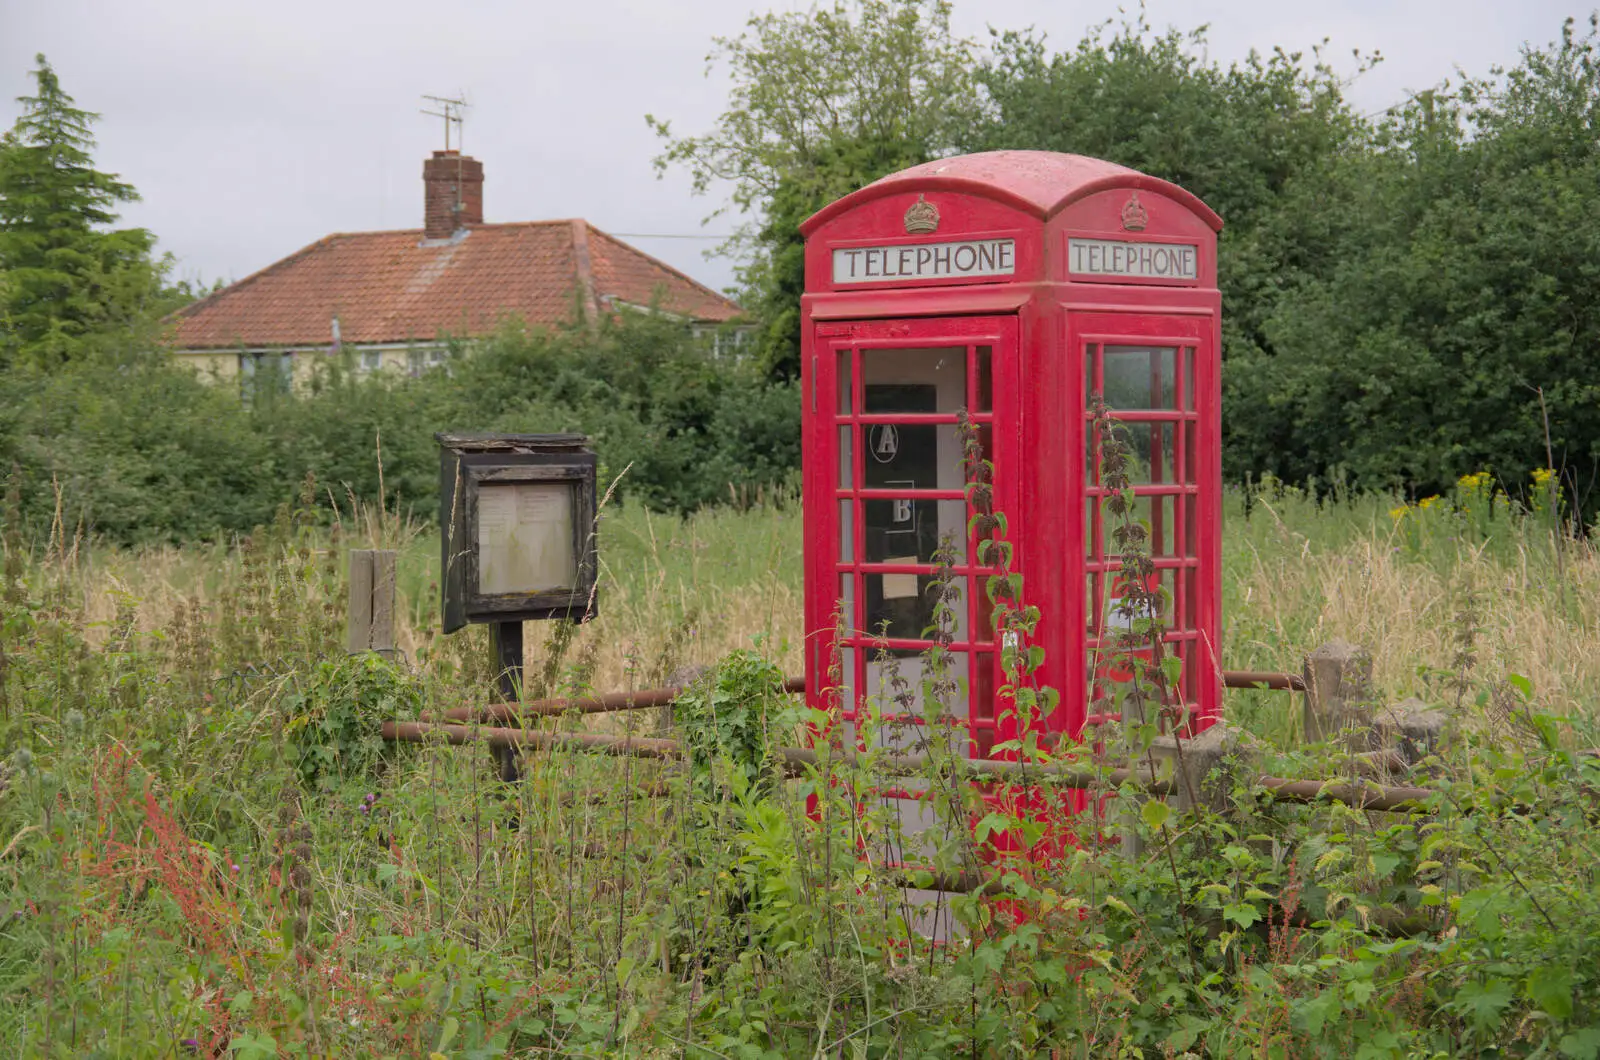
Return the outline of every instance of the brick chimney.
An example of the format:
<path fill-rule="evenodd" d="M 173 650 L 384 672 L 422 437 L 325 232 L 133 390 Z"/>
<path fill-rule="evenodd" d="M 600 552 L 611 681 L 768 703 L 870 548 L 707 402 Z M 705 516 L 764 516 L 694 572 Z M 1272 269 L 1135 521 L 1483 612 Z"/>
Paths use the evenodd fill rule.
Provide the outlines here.
<path fill-rule="evenodd" d="M 483 164 L 454 150 L 436 150 L 424 163 L 423 173 L 425 189 L 424 237 L 428 239 L 446 239 L 463 226 L 483 223 L 482 193 L 483 185 Z"/>

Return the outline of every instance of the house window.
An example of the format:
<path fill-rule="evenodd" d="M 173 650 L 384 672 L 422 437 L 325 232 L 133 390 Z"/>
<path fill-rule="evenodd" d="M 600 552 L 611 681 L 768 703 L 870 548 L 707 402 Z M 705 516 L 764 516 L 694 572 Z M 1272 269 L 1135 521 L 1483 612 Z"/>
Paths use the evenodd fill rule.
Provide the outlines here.
<path fill-rule="evenodd" d="M 359 356 L 359 364 L 361 372 L 369 374 L 381 371 L 383 367 L 383 352 L 379 350 L 361 350 Z"/>
<path fill-rule="evenodd" d="M 754 330 L 749 327 L 707 326 L 701 325 L 691 329 L 696 338 L 710 340 L 713 356 L 719 359 L 736 359 L 745 355 L 752 346 L 754 339 Z"/>
<path fill-rule="evenodd" d="M 754 342 L 754 329 L 750 327 L 737 327 L 732 329 L 726 328 L 720 329 L 716 337 L 715 352 L 718 357 L 740 358 L 750 352 Z"/>
<path fill-rule="evenodd" d="M 248 401 L 264 395 L 290 393 L 293 374 L 293 351 L 272 351 L 268 352 L 245 352 L 240 354 L 240 381 L 242 397 Z"/>
<path fill-rule="evenodd" d="M 443 365 L 448 358 L 448 352 L 444 347 L 434 346 L 435 347 L 413 348 L 408 351 L 408 360 L 409 374 L 413 377 L 419 377 L 425 372 Z"/>

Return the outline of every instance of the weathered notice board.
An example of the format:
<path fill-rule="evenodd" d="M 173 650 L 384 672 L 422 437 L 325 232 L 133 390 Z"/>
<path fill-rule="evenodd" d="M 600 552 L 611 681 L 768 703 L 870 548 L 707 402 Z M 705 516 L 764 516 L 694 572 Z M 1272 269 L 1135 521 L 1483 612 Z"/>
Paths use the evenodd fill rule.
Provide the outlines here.
<path fill-rule="evenodd" d="M 537 435 L 440 433 L 435 436 L 441 447 L 440 498 L 442 618 L 445 632 L 452 632 L 471 622 L 502 622 L 561 617 L 582 621 L 594 615 L 597 560 L 595 527 L 597 458 L 587 447 L 587 437 L 575 434 Z"/>

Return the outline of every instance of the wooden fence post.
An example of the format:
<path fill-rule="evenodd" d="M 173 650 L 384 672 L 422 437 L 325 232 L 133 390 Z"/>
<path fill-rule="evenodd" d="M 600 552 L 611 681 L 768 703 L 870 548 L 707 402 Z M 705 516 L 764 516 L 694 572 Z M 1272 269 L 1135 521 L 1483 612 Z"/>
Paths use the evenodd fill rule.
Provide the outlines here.
<path fill-rule="evenodd" d="M 361 550 L 351 550 L 349 557 L 349 581 L 347 647 L 350 653 L 369 651 L 392 652 L 395 647 L 394 629 L 397 567 L 397 553 L 392 550 Z"/>

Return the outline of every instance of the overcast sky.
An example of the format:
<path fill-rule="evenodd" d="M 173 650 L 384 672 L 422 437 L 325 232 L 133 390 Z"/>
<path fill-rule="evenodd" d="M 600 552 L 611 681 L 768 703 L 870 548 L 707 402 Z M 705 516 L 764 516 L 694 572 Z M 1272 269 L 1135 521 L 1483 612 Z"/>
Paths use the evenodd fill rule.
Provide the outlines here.
<path fill-rule="evenodd" d="M 423 93 L 470 98 L 465 147 L 485 164 L 485 215 L 490 222 L 582 217 L 615 233 L 682 234 L 727 232 L 729 221 L 700 222 L 719 203 L 694 196 L 681 172 L 658 181 L 650 163 L 659 145 L 642 118 L 647 111 L 672 120 L 676 132 L 708 129 L 724 102 L 726 83 L 704 75 L 711 37 L 737 33 L 753 10 L 808 8 L 790 0 L 753 7 L 750 0 L 275 0 L 0 0 L 0 124 L 12 125 L 37 52 L 45 53 L 79 106 L 101 113 L 97 162 L 136 186 L 144 200 L 125 209 L 124 221 L 153 230 L 185 279 L 238 279 L 331 232 L 421 226 L 421 159 L 442 144 L 441 122 L 418 113 Z M 1375 112 L 1462 69 L 1475 74 L 1516 61 L 1521 44 L 1554 41 L 1565 16 L 1587 17 L 1588 7 L 1558 0 L 1148 0 L 1149 19 L 1156 27 L 1210 25 L 1209 54 L 1226 61 L 1255 48 L 1306 48 L 1328 37 L 1336 62 L 1350 70 L 1350 48 L 1381 51 L 1386 60 L 1351 89 L 1356 105 Z M 1087 27 L 1117 13 L 1116 3 L 1051 0 L 955 0 L 958 29 L 986 39 L 986 27 L 1040 29 L 1060 49 L 1076 44 Z M 631 237 L 631 242 L 717 287 L 731 283 L 730 264 L 701 257 L 709 241 Z"/>

